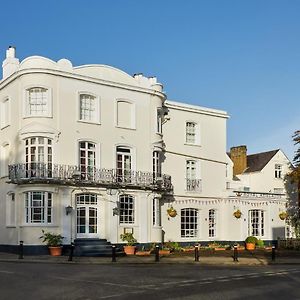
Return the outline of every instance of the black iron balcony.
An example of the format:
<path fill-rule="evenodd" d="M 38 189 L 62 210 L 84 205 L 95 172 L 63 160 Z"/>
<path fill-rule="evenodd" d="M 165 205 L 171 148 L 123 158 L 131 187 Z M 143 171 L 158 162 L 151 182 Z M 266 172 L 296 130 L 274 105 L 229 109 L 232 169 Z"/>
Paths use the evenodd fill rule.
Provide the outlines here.
<path fill-rule="evenodd" d="M 202 183 L 201 179 L 190 179 L 186 178 L 186 191 L 193 192 L 201 192 L 202 190 L 202 186 L 201 182 Z"/>
<path fill-rule="evenodd" d="M 19 164 L 9 165 L 9 182 L 15 184 L 38 183 L 49 183 L 63 185 L 92 186 L 112 188 L 130 188 L 163 191 L 169 192 L 173 189 L 171 181 L 171 176 L 165 175 L 158 176 L 150 172 L 135 171 L 119 169 L 106 169 L 88 168 L 84 169 L 77 166 L 40 163 L 32 163 L 28 164 Z"/>

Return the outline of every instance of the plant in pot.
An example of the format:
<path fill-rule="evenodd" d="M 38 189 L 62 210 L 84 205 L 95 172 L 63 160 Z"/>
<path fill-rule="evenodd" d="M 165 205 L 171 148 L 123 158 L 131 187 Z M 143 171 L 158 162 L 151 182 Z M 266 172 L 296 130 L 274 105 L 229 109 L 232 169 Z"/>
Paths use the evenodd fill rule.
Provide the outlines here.
<path fill-rule="evenodd" d="M 46 231 L 42 230 L 42 235 L 40 238 L 44 244 L 45 242 L 49 249 L 50 255 L 55 256 L 60 256 L 62 253 L 62 244 L 63 236 L 60 235 L 62 234 L 57 234 L 49 232 L 44 232 Z"/>
<path fill-rule="evenodd" d="M 255 246 L 258 240 L 256 237 L 252 236 L 248 236 L 245 241 L 246 245 L 246 249 L 249 250 L 254 250 L 255 248 Z"/>
<path fill-rule="evenodd" d="M 125 234 L 121 234 L 120 237 L 122 241 L 127 242 L 127 245 L 125 246 L 123 246 L 125 254 L 128 255 L 134 255 L 135 253 L 136 246 L 133 245 L 138 241 L 134 238 L 133 233 L 123 233 Z"/>

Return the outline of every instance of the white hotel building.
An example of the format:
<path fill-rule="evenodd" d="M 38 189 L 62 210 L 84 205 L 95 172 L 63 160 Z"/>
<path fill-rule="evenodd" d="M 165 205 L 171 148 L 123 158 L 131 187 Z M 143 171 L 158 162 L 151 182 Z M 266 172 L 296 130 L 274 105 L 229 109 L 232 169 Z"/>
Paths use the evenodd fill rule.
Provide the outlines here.
<path fill-rule="evenodd" d="M 57 62 L 38 56 L 31 56 L 21 62 L 15 57 L 15 48 L 9 47 L 3 65 L 3 78 L 0 83 L 0 250 L 16 245 L 22 240 L 26 246 L 40 246 L 41 230 L 62 233 L 65 245 L 79 238 L 104 239 L 112 243 L 120 243 L 120 233 L 132 232 L 139 243 L 174 241 L 191 243 L 213 241 L 242 241 L 250 234 L 255 234 L 265 240 L 272 240 L 277 238 L 274 232 L 284 235 L 285 222 L 278 218 L 278 213 L 285 210 L 286 198 L 283 191 L 276 193 L 271 189 L 251 189 L 251 182 L 246 178 L 248 190 L 244 190 L 244 180 L 232 180 L 232 162 L 226 153 L 226 123 L 228 116 L 226 112 L 166 100 L 162 85 L 153 77 L 147 78 L 140 74 L 131 76 L 113 67 L 102 65 L 86 65 L 74 67 L 69 60 L 62 59 Z M 232 215 L 236 209 L 242 210 L 242 217 L 238 219 Z M 285 172 L 287 163 L 285 157 L 277 163 L 284 167 Z M 172 218 L 167 212 L 171 207 L 177 212 Z"/>

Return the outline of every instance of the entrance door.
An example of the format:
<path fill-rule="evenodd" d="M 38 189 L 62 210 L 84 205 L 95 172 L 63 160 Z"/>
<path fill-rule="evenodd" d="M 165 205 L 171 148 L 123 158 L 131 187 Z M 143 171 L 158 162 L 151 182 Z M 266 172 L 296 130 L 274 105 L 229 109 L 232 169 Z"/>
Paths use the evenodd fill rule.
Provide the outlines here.
<path fill-rule="evenodd" d="M 77 215 L 77 222 L 76 226 L 77 230 L 77 238 L 87 238 L 98 237 L 98 218 L 97 195 L 91 194 L 77 194 L 76 197 L 76 201 L 77 209 L 76 207 Z"/>

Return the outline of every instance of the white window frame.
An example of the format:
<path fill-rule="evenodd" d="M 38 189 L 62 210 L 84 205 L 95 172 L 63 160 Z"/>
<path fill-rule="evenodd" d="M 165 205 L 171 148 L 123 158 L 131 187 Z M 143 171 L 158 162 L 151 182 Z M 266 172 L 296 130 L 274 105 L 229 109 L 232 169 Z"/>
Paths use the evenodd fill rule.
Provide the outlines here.
<path fill-rule="evenodd" d="M 92 180 L 94 179 L 97 165 L 96 166 L 97 152 L 97 144 L 93 142 L 81 140 L 78 145 L 79 149 L 79 165 L 82 179 L 87 180 Z M 93 164 L 89 164 L 89 154 L 92 153 L 93 155 Z M 85 158 L 85 164 L 81 164 L 81 158 Z M 94 146 L 93 150 L 89 149 L 89 144 Z M 86 147 L 81 147 L 82 142 L 83 144 L 84 142 L 85 146 Z M 80 154 L 84 151 L 84 157 Z M 82 169 L 86 168 L 85 169 L 85 170 Z"/>
<path fill-rule="evenodd" d="M 5 177 L 9 175 L 8 173 L 10 172 L 8 170 L 9 160 L 10 144 L 7 142 L 5 142 L 1 145 L 0 150 L 0 177 Z"/>
<path fill-rule="evenodd" d="M 161 227 L 161 214 L 160 199 L 158 198 L 153 198 L 152 205 L 152 223 L 153 227 Z"/>
<path fill-rule="evenodd" d="M 217 210 L 215 209 L 209 209 L 208 214 L 208 221 L 209 229 L 208 234 L 209 238 L 215 238 L 217 235 L 217 222 L 216 218 L 217 214 Z"/>
<path fill-rule="evenodd" d="M 161 177 L 161 151 L 155 150 L 152 153 L 152 166 L 153 178 L 156 179 L 157 177 Z"/>
<path fill-rule="evenodd" d="M 282 179 L 282 173 L 283 169 L 281 164 L 275 164 L 275 168 L 274 166 L 275 170 L 274 170 L 275 172 L 274 177 L 277 179 Z"/>
<path fill-rule="evenodd" d="M 24 106 L 23 113 L 25 118 L 30 117 L 52 117 L 52 89 L 48 87 L 40 85 L 35 85 L 37 86 L 32 86 L 26 87 L 24 97 L 25 101 L 24 102 Z M 46 98 L 46 109 L 44 112 L 40 113 L 31 113 L 30 110 L 30 91 L 34 89 L 43 89 L 45 90 Z"/>
<path fill-rule="evenodd" d="M 11 125 L 11 102 L 9 97 L 4 97 L 0 104 L 0 113 L 1 111 L 0 118 L 0 129 L 3 129 Z"/>
<path fill-rule="evenodd" d="M 119 196 L 119 224 L 122 225 L 126 225 L 131 224 L 131 225 L 135 224 L 135 197 L 132 195 L 127 194 L 123 194 Z"/>
<path fill-rule="evenodd" d="M 30 225 L 28 224 L 43 225 L 49 225 L 53 224 L 53 193 L 48 191 L 29 191 L 24 193 L 24 199 L 25 197 L 24 206 L 25 210 L 24 214 L 25 218 L 24 223 Z M 34 221 L 35 217 L 34 216 L 35 214 L 41 216 L 41 220 Z M 34 199 L 34 195 L 40 194 L 40 199 Z M 39 205 L 38 205 L 40 201 L 42 203 Z"/>
<path fill-rule="evenodd" d="M 115 102 L 115 127 L 126 129 L 136 130 L 136 103 L 128 99 L 118 98 Z M 131 116 L 130 125 L 128 126 L 119 125 L 118 122 L 118 103 L 121 102 L 125 102 L 129 104 L 130 104 L 130 110 Z"/>
<path fill-rule="evenodd" d="M 249 210 L 249 225 L 248 229 L 249 235 L 254 236 L 260 238 L 265 236 L 265 222 L 266 220 L 265 215 L 265 211 L 260 209 L 252 209 L 254 210 Z"/>
<path fill-rule="evenodd" d="M 181 213 L 180 218 L 181 216 L 180 225 L 180 234 L 181 238 L 198 238 L 199 226 L 199 210 L 195 208 L 183 208 L 182 210 L 181 208 Z"/>
<path fill-rule="evenodd" d="M 188 192 L 201 192 L 202 190 L 202 183 L 200 173 L 200 163 L 198 160 L 192 159 L 187 159 L 185 162 L 185 190 Z"/>
<path fill-rule="evenodd" d="M 9 227 L 15 227 L 16 225 L 16 204 L 15 193 L 11 192 L 9 192 L 6 196 L 6 226 Z"/>
<path fill-rule="evenodd" d="M 78 95 L 78 120 L 79 122 L 97 124 L 101 124 L 101 106 L 100 97 L 93 93 L 89 92 L 79 92 Z M 82 96 L 86 96 L 93 97 L 95 102 L 94 113 L 94 114 L 93 118 L 87 119 L 80 117 L 82 116 L 81 111 L 82 106 L 81 103 Z"/>
<path fill-rule="evenodd" d="M 198 123 L 194 121 L 189 121 L 189 120 L 185 122 L 185 144 L 188 145 L 195 145 L 200 146 L 200 127 Z M 191 129 L 192 127 L 193 126 L 189 126 L 189 124 L 193 124 L 194 125 L 193 128 L 194 128 L 193 133 Z M 192 135 L 195 137 L 192 140 L 188 137 Z"/>
<path fill-rule="evenodd" d="M 161 135 L 162 133 L 162 121 L 163 117 L 162 112 L 162 108 L 157 108 L 156 113 L 156 133 Z"/>

